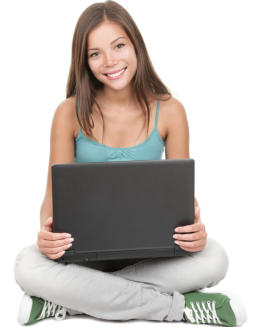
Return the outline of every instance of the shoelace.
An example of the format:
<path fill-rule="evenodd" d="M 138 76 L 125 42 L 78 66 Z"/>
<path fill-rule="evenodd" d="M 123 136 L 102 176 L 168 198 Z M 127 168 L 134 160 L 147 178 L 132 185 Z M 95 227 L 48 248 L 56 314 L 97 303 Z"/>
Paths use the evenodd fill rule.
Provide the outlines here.
<path fill-rule="evenodd" d="M 201 303 L 202 307 L 201 309 L 200 302 L 196 301 L 198 302 L 190 302 L 192 309 L 186 307 L 184 311 L 187 317 L 191 322 L 192 323 L 196 323 L 198 324 L 201 320 L 203 324 L 205 322 L 209 323 L 218 324 L 222 325 L 222 323 L 217 315 L 217 314 L 215 306 L 216 305 L 216 301 L 211 301 L 213 302 L 207 301 L 206 303 L 207 307 L 205 307 L 205 303 L 203 300 Z"/>
<path fill-rule="evenodd" d="M 45 300 L 43 308 L 39 318 L 37 320 L 43 319 L 52 316 L 54 316 L 56 320 L 61 320 L 65 319 L 66 315 L 66 309 L 60 305 L 55 304 L 49 301 Z M 51 311 L 52 309 L 52 313 Z"/>

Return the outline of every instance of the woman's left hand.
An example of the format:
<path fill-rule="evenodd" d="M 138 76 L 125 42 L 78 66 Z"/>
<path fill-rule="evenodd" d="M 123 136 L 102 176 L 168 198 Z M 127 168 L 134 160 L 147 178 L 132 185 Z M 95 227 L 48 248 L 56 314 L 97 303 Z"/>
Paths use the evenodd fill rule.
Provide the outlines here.
<path fill-rule="evenodd" d="M 194 224 L 185 226 L 177 227 L 175 230 L 176 234 L 173 235 L 176 244 L 177 244 L 184 250 L 190 252 L 197 252 L 202 250 L 206 245 L 207 238 L 207 234 L 205 229 L 205 225 L 201 222 L 200 215 L 200 208 L 198 203 L 196 199 L 195 200 L 195 213 Z M 185 233 L 192 233 L 190 234 L 183 234 Z"/>

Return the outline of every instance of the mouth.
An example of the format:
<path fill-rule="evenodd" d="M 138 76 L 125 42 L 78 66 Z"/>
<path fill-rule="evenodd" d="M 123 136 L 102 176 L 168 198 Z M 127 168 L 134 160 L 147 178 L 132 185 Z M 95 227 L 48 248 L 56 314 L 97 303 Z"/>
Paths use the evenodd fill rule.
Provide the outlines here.
<path fill-rule="evenodd" d="M 113 73 L 106 73 L 102 75 L 104 75 L 111 78 L 116 78 L 122 76 L 125 71 L 127 68 L 127 66 L 122 69 Z"/>

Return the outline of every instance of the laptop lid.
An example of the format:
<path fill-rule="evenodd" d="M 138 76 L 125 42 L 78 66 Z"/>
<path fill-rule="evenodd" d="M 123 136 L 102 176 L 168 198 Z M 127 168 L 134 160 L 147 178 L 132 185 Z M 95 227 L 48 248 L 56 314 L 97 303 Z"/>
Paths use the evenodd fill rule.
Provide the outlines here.
<path fill-rule="evenodd" d="M 67 262 L 125 259 L 167 257 L 187 254 L 174 241 L 173 236 L 175 227 L 194 223 L 194 159 L 168 159 L 166 160 L 144 160 L 59 164 L 52 165 L 53 231 L 70 233 L 74 239 L 73 245 L 58 261 Z"/>

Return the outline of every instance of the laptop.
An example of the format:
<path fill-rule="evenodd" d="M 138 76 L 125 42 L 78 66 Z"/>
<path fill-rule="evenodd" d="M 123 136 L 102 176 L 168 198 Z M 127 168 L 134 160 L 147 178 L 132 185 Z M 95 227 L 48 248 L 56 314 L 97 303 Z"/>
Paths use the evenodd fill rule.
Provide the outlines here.
<path fill-rule="evenodd" d="M 70 233 L 74 239 L 72 247 L 67 250 L 64 255 L 56 260 L 63 263 L 89 261 L 150 258 L 182 256 L 188 253 L 175 244 L 173 237 L 175 227 L 193 224 L 194 220 L 194 159 L 162 159 L 160 160 L 141 160 L 56 164 L 52 165 L 53 232 L 63 232 Z"/>

